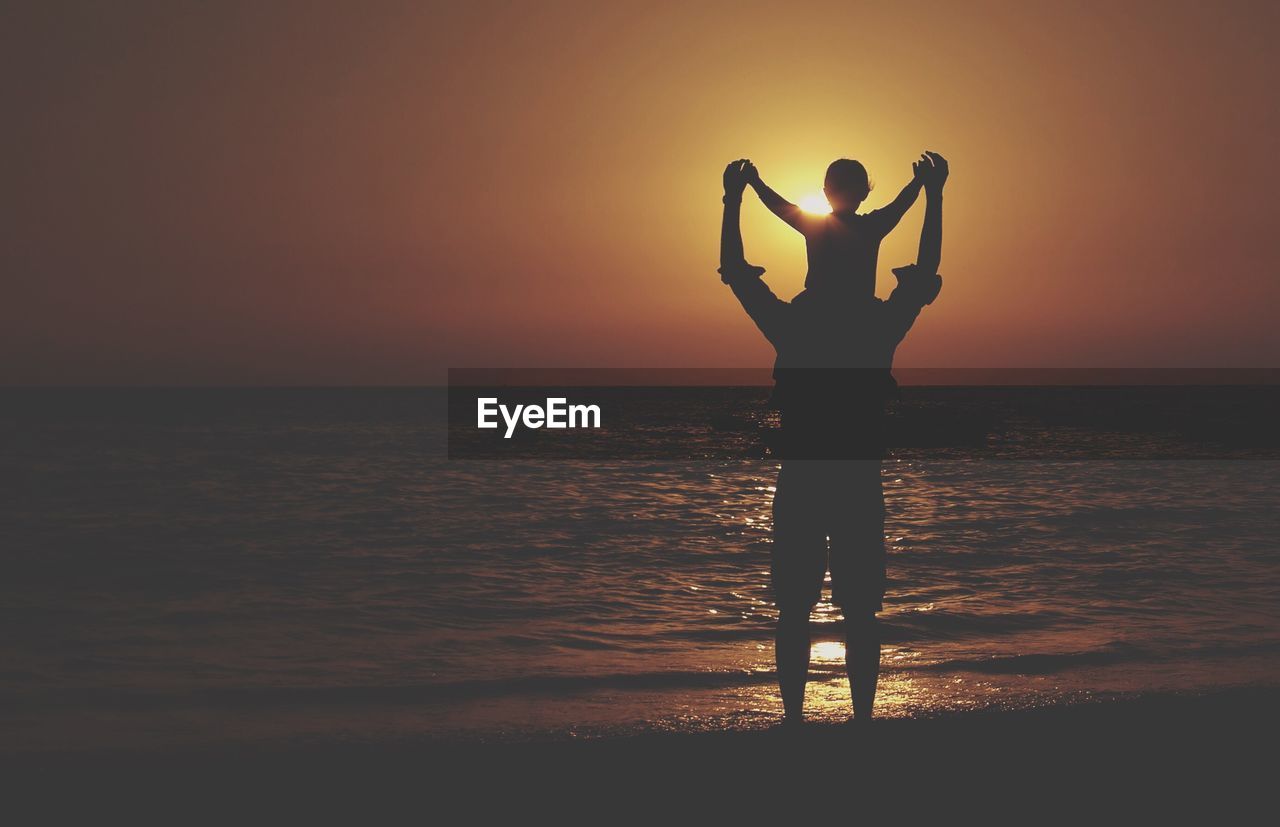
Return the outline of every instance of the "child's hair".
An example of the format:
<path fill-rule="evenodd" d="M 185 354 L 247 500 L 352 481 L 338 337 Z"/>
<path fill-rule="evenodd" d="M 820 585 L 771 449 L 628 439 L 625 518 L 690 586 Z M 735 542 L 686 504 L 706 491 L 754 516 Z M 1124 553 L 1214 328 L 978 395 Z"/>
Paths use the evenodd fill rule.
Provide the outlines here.
<path fill-rule="evenodd" d="M 825 186 L 829 189 L 839 192 L 848 193 L 860 192 L 864 194 L 869 193 L 872 187 L 866 168 L 859 161 L 843 158 L 832 162 L 828 167 L 825 178 Z"/>

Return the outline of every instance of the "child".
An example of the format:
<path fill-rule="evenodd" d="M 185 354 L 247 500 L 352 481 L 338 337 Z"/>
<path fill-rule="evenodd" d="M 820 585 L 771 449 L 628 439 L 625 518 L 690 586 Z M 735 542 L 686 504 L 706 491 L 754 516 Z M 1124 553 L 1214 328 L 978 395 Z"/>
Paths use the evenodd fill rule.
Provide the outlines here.
<path fill-rule="evenodd" d="M 805 236 L 808 256 L 808 271 L 805 282 L 806 289 L 839 280 L 854 288 L 855 294 L 873 296 L 875 291 L 877 258 L 881 241 L 898 223 L 915 201 L 922 186 L 922 163 L 928 163 L 927 157 L 913 164 L 913 178 L 890 205 L 864 214 L 855 212 L 871 190 L 866 168 L 858 160 L 838 159 L 827 168 L 823 191 L 833 211 L 828 215 L 809 214 L 783 198 L 761 181 L 754 165 L 748 164 L 745 170 L 748 182 L 755 190 L 763 203 L 777 216 Z"/>

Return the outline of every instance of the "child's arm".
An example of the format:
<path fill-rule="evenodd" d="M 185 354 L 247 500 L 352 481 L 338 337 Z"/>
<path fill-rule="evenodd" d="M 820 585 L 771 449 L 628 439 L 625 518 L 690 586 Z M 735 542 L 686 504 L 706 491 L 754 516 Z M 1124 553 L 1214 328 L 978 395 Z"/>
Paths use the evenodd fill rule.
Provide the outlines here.
<path fill-rule="evenodd" d="M 805 233 L 808 225 L 808 216 L 796 205 L 788 201 L 767 185 L 760 178 L 758 172 L 754 165 L 749 163 L 745 169 L 746 180 L 756 192 L 761 201 L 769 210 L 786 223 L 801 233 Z"/>
<path fill-rule="evenodd" d="M 903 188 L 895 199 L 889 204 L 872 212 L 870 216 L 876 220 L 877 231 L 881 238 L 888 235 L 897 225 L 905 214 L 916 201 L 923 183 L 920 177 L 920 167 L 922 161 L 913 164 L 914 177 Z"/>
<path fill-rule="evenodd" d="M 925 161 L 920 162 L 920 172 L 918 177 L 922 180 L 926 195 L 926 207 L 920 240 L 917 264 L 922 273 L 936 274 L 940 265 L 942 245 L 942 192 L 949 170 L 947 160 L 937 153 L 930 152 L 925 154 L 929 165 L 924 166 Z"/>

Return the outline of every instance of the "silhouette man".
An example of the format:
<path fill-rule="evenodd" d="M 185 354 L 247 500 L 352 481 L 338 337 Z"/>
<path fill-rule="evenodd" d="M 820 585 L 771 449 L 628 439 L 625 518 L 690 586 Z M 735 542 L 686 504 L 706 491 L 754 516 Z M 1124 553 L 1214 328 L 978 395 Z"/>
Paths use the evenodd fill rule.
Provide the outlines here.
<path fill-rule="evenodd" d="M 757 177 L 749 160 L 734 161 L 725 170 L 720 276 L 776 351 L 773 401 L 782 415 L 782 459 L 773 506 L 771 585 L 779 613 L 774 652 L 787 723 L 800 723 L 810 656 L 809 615 L 819 599 L 826 572 L 831 571 L 833 602 L 842 609 L 846 634 L 846 664 L 855 719 L 871 718 L 879 673 L 880 641 L 876 613 L 881 610 L 885 582 L 884 505 L 880 466 L 884 453 L 883 419 L 885 403 L 896 387 L 890 371 L 894 351 L 918 316 L 940 291 L 941 195 L 948 172 L 947 161 L 935 153 L 927 153 L 917 165 L 917 176 L 926 190 L 926 209 L 917 264 L 894 269 L 898 284 L 887 301 L 877 299 L 858 278 L 829 278 L 807 287 L 790 302 L 779 300 L 761 278 L 765 269 L 746 262 L 740 230 L 741 197 L 746 185 Z"/>
<path fill-rule="evenodd" d="M 748 182 L 768 209 L 803 235 L 806 241 L 808 264 L 805 288 L 816 288 L 830 280 L 852 280 L 860 294 L 874 296 L 877 260 L 880 243 L 896 226 L 915 201 L 922 186 L 926 161 L 913 163 L 913 177 L 890 204 L 865 214 L 858 214 L 857 209 L 870 193 L 871 185 L 867 171 L 859 161 L 839 158 L 830 164 L 825 176 L 823 191 L 832 210 L 830 214 L 821 215 L 807 212 L 789 202 L 765 184 L 752 164 L 744 167 Z"/>

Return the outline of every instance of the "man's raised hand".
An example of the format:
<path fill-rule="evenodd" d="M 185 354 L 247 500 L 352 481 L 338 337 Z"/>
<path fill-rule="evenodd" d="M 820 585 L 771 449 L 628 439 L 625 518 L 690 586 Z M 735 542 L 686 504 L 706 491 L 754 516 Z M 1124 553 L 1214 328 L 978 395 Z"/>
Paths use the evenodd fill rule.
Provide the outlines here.
<path fill-rule="evenodd" d="M 945 183 L 949 173 L 949 165 L 945 158 L 936 152 L 926 151 L 919 161 L 914 164 L 912 169 L 916 171 L 917 177 L 922 180 L 926 188 L 940 191 Z"/>
<path fill-rule="evenodd" d="M 747 176 L 744 170 L 751 165 L 747 159 L 738 159 L 728 164 L 724 171 L 723 179 L 725 195 L 731 197 L 740 198 L 747 184 Z"/>

